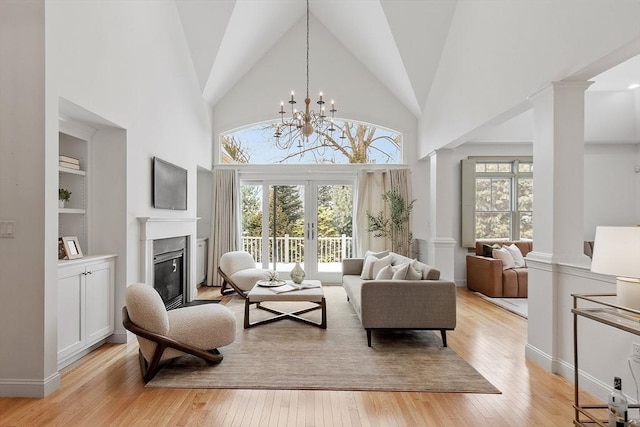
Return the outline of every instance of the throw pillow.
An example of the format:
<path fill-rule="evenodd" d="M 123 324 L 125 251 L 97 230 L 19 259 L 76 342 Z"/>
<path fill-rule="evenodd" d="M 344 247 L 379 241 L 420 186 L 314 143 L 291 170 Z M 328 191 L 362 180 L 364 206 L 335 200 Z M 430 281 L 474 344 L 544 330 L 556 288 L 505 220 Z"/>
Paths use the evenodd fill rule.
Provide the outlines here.
<path fill-rule="evenodd" d="M 409 263 L 405 263 L 394 267 L 394 273 L 392 277 L 393 280 L 403 280 L 406 278 L 407 272 L 410 266 L 410 264 Z"/>
<path fill-rule="evenodd" d="M 392 266 L 393 271 L 394 271 L 392 279 L 395 280 L 422 280 L 422 272 L 417 270 L 413 266 L 413 260 L 412 262 L 406 263 L 396 266 Z"/>
<path fill-rule="evenodd" d="M 522 253 L 518 246 L 512 243 L 510 246 L 505 246 L 505 247 L 509 252 L 512 256 L 514 260 L 514 264 L 516 268 L 526 267 L 526 263 Z"/>
<path fill-rule="evenodd" d="M 364 258 L 365 257 L 366 258 L 369 256 L 373 256 L 379 259 L 381 259 L 387 256 L 390 252 L 387 250 L 379 252 L 367 251 L 366 250 Z"/>
<path fill-rule="evenodd" d="M 391 265 L 387 265 L 380 270 L 375 278 L 375 280 L 391 280 L 393 277 L 394 271 L 392 266 Z"/>
<path fill-rule="evenodd" d="M 408 267 L 405 279 L 408 280 L 421 280 L 422 278 L 422 271 L 419 271 L 414 268 L 414 266 L 413 262 L 409 264 L 409 269 Z"/>
<path fill-rule="evenodd" d="M 514 260 L 510 252 L 504 247 L 498 249 L 494 249 L 492 252 L 493 258 L 502 260 L 503 270 L 514 268 L 515 266 Z"/>
<path fill-rule="evenodd" d="M 492 253 L 493 249 L 499 249 L 501 246 L 498 244 L 489 245 L 487 244 L 483 244 L 482 249 L 482 256 L 487 257 L 493 257 Z"/>
<path fill-rule="evenodd" d="M 365 260 L 363 269 L 361 275 L 361 279 L 366 280 L 371 280 L 375 278 L 380 270 L 386 266 L 391 264 L 391 257 L 387 256 L 381 259 L 379 259 L 372 255 L 369 255 Z"/>

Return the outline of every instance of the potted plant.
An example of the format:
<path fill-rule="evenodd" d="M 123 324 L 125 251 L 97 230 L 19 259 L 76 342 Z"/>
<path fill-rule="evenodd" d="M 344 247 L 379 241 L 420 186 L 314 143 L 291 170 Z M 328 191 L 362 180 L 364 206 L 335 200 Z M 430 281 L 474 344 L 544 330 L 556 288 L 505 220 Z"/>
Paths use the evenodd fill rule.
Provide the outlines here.
<path fill-rule="evenodd" d="M 415 199 L 407 204 L 401 194 L 396 190 L 390 190 L 382 194 L 383 201 L 389 203 L 390 217 L 386 218 L 381 210 L 377 215 L 373 215 L 367 210 L 368 224 L 367 232 L 373 233 L 374 237 L 390 238 L 392 246 L 391 250 L 396 253 L 406 256 L 410 256 L 411 245 L 413 241 L 412 233 L 409 230 L 409 222 Z"/>
<path fill-rule="evenodd" d="M 65 207 L 65 203 L 69 201 L 72 193 L 69 191 L 63 188 L 59 188 L 59 205 L 60 209 Z"/>

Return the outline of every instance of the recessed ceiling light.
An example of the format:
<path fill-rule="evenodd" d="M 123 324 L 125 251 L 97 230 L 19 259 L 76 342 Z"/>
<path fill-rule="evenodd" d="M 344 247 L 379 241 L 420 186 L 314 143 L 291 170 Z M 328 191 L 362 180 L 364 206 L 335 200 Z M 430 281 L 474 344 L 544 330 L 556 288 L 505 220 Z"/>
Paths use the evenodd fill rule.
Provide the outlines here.
<path fill-rule="evenodd" d="M 628 89 L 633 89 L 640 88 L 640 83 L 635 83 L 630 85 L 629 84 Z"/>

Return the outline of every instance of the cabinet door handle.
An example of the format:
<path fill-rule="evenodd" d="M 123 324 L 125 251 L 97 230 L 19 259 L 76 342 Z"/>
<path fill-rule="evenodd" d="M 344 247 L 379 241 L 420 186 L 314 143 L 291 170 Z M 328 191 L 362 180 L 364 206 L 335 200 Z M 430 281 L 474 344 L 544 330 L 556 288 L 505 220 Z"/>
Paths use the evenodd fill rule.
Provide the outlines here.
<path fill-rule="evenodd" d="M 88 275 L 92 274 L 92 271 L 89 271 L 85 274 L 89 274 Z"/>

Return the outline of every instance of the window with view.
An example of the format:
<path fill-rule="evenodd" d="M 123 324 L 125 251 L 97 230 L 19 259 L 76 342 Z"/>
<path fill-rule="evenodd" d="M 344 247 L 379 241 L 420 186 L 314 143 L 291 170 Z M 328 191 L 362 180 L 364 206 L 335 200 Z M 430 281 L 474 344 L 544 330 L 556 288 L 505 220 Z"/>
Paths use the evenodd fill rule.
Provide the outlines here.
<path fill-rule="evenodd" d="M 220 138 L 219 149 L 219 163 L 224 164 L 340 164 L 358 163 L 365 164 L 402 164 L 402 135 L 398 132 L 370 124 L 341 120 L 334 120 L 332 127 L 317 128 L 315 132 L 307 138 L 302 136 L 299 130 L 294 127 L 278 127 L 279 121 L 255 124 L 223 134 Z M 275 137 L 276 131 L 280 133 L 279 137 Z"/>
<path fill-rule="evenodd" d="M 471 158 L 463 161 L 463 228 L 463 246 L 472 247 L 475 241 L 484 239 L 497 240 L 532 240 L 533 236 L 532 216 L 533 202 L 533 162 L 529 159 L 475 159 Z"/>

